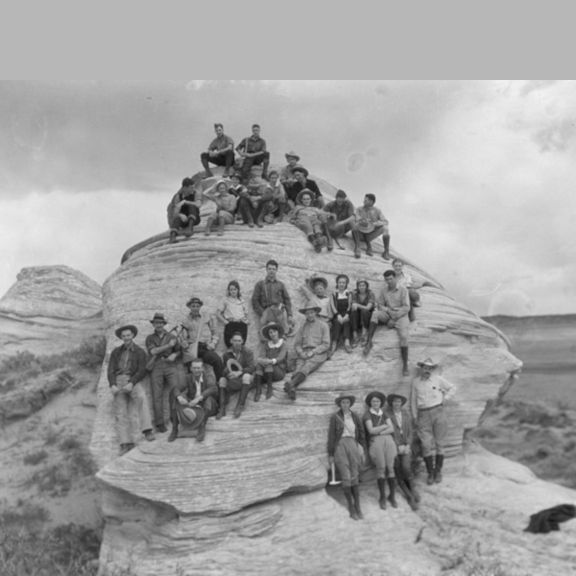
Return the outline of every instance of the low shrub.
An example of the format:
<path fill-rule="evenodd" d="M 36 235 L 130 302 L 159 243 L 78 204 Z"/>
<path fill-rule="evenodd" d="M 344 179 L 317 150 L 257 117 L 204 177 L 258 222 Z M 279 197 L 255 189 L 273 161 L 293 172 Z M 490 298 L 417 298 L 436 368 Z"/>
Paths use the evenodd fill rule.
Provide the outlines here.
<path fill-rule="evenodd" d="M 33 452 L 32 452 L 24 456 L 23 463 L 27 465 L 37 465 L 42 462 L 48 457 L 48 453 L 43 449 Z"/>

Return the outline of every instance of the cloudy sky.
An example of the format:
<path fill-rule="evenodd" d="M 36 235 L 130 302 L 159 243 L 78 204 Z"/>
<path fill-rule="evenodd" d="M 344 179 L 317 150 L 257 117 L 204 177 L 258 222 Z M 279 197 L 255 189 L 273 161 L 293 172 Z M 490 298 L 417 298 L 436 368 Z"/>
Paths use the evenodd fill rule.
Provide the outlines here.
<path fill-rule="evenodd" d="M 165 208 L 183 177 L 199 170 L 198 156 L 213 136 L 212 123 L 220 120 L 236 142 L 249 133 L 252 122 L 260 123 L 274 162 L 282 162 L 284 151 L 295 149 L 312 172 L 346 190 L 357 204 L 365 193 L 372 192 L 391 224 L 392 247 L 434 275 L 453 295 L 480 314 L 559 314 L 576 312 L 576 88 L 574 81 L 218 81 L 184 80 L 167 83 L 56 82 L 50 83 L 2 82 L 0 86 L 0 294 L 6 292 L 23 266 L 65 264 L 81 270 L 100 283 L 115 270 L 125 248 L 166 229 Z"/>

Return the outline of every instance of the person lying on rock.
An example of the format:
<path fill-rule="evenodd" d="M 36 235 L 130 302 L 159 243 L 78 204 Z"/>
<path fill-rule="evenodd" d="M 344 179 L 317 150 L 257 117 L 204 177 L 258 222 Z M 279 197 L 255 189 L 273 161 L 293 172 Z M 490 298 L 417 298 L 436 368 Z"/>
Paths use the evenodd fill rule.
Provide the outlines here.
<path fill-rule="evenodd" d="M 229 192 L 228 181 L 220 180 L 216 185 L 205 192 L 204 196 L 212 200 L 215 204 L 216 210 L 207 217 L 204 235 L 209 236 L 213 225 L 216 224 L 218 227 L 218 235 L 223 235 L 225 225 L 235 223 L 235 214 L 238 200 L 234 195 Z"/>
<path fill-rule="evenodd" d="M 383 237 L 384 250 L 382 256 L 386 261 L 390 259 L 389 252 L 390 238 L 388 222 L 380 210 L 375 205 L 376 199 L 375 195 L 370 193 L 365 195 L 363 205 L 356 210 L 356 227 L 358 234 L 358 239 L 366 243 L 366 255 L 371 256 L 374 254 L 370 243 L 382 234 Z M 355 257 L 360 258 L 360 249 L 358 242 Z"/>
<path fill-rule="evenodd" d="M 191 361 L 190 373 L 186 375 L 185 383 L 172 390 L 170 396 L 170 417 L 173 428 L 167 442 L 171 442 L 180 437 L 190 437 L 195 436 L 198 442 L 202 442 L 205 437 L 206 422 L 209 417 L 217 414 L 218 410 L 217 398 L 218 394 L 218 389 L 215 376 L 211 366 L 205 365 L 201 359 L 196 358 Z"/>
<path fill-rule="evenodd" d="M 300 291 L 306 300 L 312 302 L 320 308 L 318 315 L 318 318 L 328 323 L 330 323 L 334 312 L 332 306 L 331 299 L 328 293 L 328 282 L 326 278 L 319 276 L 313 276 L 310 278 L 306 279 L 305 283 L 300 287 Z"/>
<path fill-rule="evenodd" d="M 253 387 L 253 376 L 255 369 L 255 362 L 253 352 L 245 346 L 245 340 L 240 332 L 237 332 L 232 335 L 230 348 L 223 355 L 224 370 L 223 375 L 218 382 L 220 398 L 220 409 L 217 416 L 218 420 L 226 415 L 227 404 L 232 393 L 239 392 L 239 396 L 234 413 L 234 418 L 240 417 L 245 405 L 249 390 Z"/>
<path fill-rule="evenodd" d="M 408 314 L 410 306 L 408 292 L 405 287 L 397 285 L 396 276 L 394 270 L 388 270 L 384 272 L 384 279 L 386 284 L 382 289 L 379 295 L 376 303 L 377 307 L 372 313 L 368 335 L 366 344 L 363 351 L 364 355 L 368 355 L 373 346 L 373 337 L 379 323 L 380 324 L 385 324 L 388 328 L 397 330 L 400 342 L 400 347 L 403 369 L 403 376 L 408 376 L 408 348 L 409 326 Z"/>
<path fill-rule="evenodd" d="M 182 186 L 172 199 L 167 209 L 168 224 L 170 229 L 170 237 L 169 242 L 174 243 L 179 234 L 183 234 L 188 238 L 192 236 L 194 232 L 194 227 L 200 224 L 201 219 L 198 205 L 195 200 L 195 184 L 193 179 L 189 178 L 185 178 L 182 182 Z"/>
<path fill-rule="evenodd" d="M 225 166 L 223 177 L 228 176 L 233 165 L 235 157 L 234 152 L 234 143 L 231 138 L 224 134 L 224 129 L 222 123 L 216 123 L 214 126 L 216 137 L 210 144 L 207 151 L 201 154 L 201 162 L 207 177 L 212 177 L 213 175 L 208 164 L 213 164 L 219 166 Z"/>
<path fill-rule="evenodd" d="M 283 337 L 284 333 L 282 326 L 276 322 L 271 322 L 263 327 L 261 331 L 263 337 L 266 341 L 264 348 L 265 349 L 264 356 L 257 359 L 254 375 L 255 394 L 254 401 L 258 402 L 261 398 L 263 378 L 266 384 L 266 400 L 272 396 L 272 388 L 273 382 L 283 380 L 286 373 L 288 352 L 287 345 Z"/>
<path fill-rule="evenodd" d="M 251 172 L 252 166 L 258 166 L 262 165 L 262 178 L 267 179 L 267 172 L 270 160 L 270 155 L 266 148 L 266 143 L 264 139 L 260 137 L 260 133 L 261 127 L 257 124 L 252 124 L 252 135 L 243 139 L 236 148 L 241 157 L 241 173 L 243 182 L 248 182 Z"/>
<path fill-rule="evenodd" d="M 259 213 L 259 221 L 270 224 L 280 221 L 287 210 L 286 193 L 284 187 L 280 181 L 278 171 L 272 170 L 269 174 L 269 180 L 264 190 Z"/>
<path fill-rule="evenodd" d="M 351 353 L 352 351 L 350 340 L 352 302 L 352 293 L 348 290 L 349 278 L 346 274 L 339 274 L 336 279 L 336 289 L 332 294 L 331 299 L 332 319 L 331 321 L 332 333 L 331 337 L 332 341 L 329 357 L 331 357 L 338 348 L 341 339 L 344 339 L 344 347 L 347 353 Z"/>
<path fill-rule="evenodd" d="M 361 279 L 356 282 L 356 288 L 352 295 L 352 309 L 351 318 L 353 337 L 353 347 L 365 343 L 370 324 L 371 315 L 375 307 L 375 303 L 376 299 L 374 294 L 370 288 L 369 282 L 365 279 Z"/>
<path fill-rule="evenodd" d="M 226 297 L 217 312 L 217 314 L 224 324 L 224 341 L 226 348 L 230 348 L 232 333 L 239 332 L 242 336 L 245 342 L 247 338 L 248 322 L 248 313 L 246 304 L 241 295 L 240 286 L 236 280 L 231 280 L 228 285 Z"/>
<path fill-rule="evenodd" d="M 115 331 L 116 337 L 122 340 L 122 344 L 112 351 L 108 365 L 107 375 L 113 399 L 113 404 L 116 422 L 116 430 L 120 443 L 120 456 L 134 448 L 135 444 L 130 430 L 132 406 L 135 407 L 140 427 L 146 439 L 151 442 L 155 439 L 153 431 L 147 396 L 141 383 L 147 373 L 146 367 L 147 359 L 145 351 L 133 342 L 139 330 L 133 325 L 124 325 Z"/>
<path fill-rule="evenodd" d="M 343 491 L 348 505 L 350 517 L 355 520 L 363 519 L 360 503 L 359 484 L 359 478 L 365 455 L 366 445 L 364 426 L 360 418 L 351 408 L 355 402 L 355 396 L 350 394 L 342 394 L 334 401 L 340 409 L 331 416 L 328 433 L 328 441 L 327 448 L 330 465 L 335 464 L 342 480 Z"/>
<path fill-rule="evenodd" d="M 395 465 L 397 481 L 405 495 L 411 508 L 414 510 L 418 509 L 418 505 L 420 498 L 415 486 L 412 475 L 412 455 L 413 431 L 412 418 L 410 413 L 404 406 L 407 402 L 407 397 L 397 394 L 390 394 L 387 399 L 389 410 L 389 416 L 394 430 L 393 437 L 396 444 L 398 454 L 396 460 Z"/>
<path fill-rule="evenodd" d="M 284 390 L 291 400 L 296 400 L 296 390 L 309 374 L 318 369 L 328 358 L 328 352 L 330 348 L 330 329 L 326 322 L 318 318 L 319 308 L 314 302 L 310 302 L 298 311 L 307 318 L 296 334 L 294 341 L 294 347 L 297 357 L 295 370 L 290 381 L 285 384 Z"/>
<path fill-rule="evenodd" d="M 397 454 L 396 444 L 392 436 L 394 429 L 388 415 L 384 410 L 386 399 L 385 395 L 377 391 L 373 391 L 366 396 L 365 403 L 368 408 L 363 417 L 363 422 L 365 426 L 369 445 L 369 457 L 376 467 L 377 481 L 379 492 L 379 505 L 382 510 L 386 509 L 386 499 L 385 488 L 387 480 L 389 488 L 389 495 L 388 499 L 393 508 L 397 508 L 397 503 L 395 497 L 396 487 L 395 470 L 394 465 Z"/>
<path fill-rule="evenodd" d="M 298 203 L 297 199 L 301 191 L 305 189 L 312 193 L 312 206 L 318 208 L 322 208 L 324 204 L 324 200 L 321 192 L 317 184 L 314 180 L 308 178 L 308 169 L 301 167 L 295 167 L 293 170 L 293 175 L 295 179 L 295 183 L 291 187 L 289 192 L 287 189 L 288 200 L 291 208 L 294 208 Z"/>
<path fill-rule="evenodd" d="M 254 287 L 252 298 L 252 306 L 255 313 L 259 318 L 261 327 L 271 322 L 279 323 L 283 328 L 284 332 L 287 336 L 291 335 L 293 329 L 294 323 L 292 312 L 292 305 L 290 296 L 283 282 L 277 279 L 278 262 L 272 259 L 267 261 L 266 266 L 266 277 L 262 280 L 258 281 Z"/>
<path fill-rule="evenodd" d="M 437 373 L 438 364 L 430 358 L 426 358 L 425 360 L 417 363 L 418 375 L 412 380 L 409 399 L 411 412 L 416 424 L 416 431 L 421 442 L 423 455 L 428 475 L 426 484 L 440 483 L 442 479 L 442 472 L 448 424 L 444 409 L 444 403 L 456 394 L 456 386 Z"/>
<path fill-rule="evenodd" d="M 408 291 L 410 304 L 409 319 L 411 322 L 415 320 L 414 308 L 420 306 L 420 296 L 417 289 L 423 284 L 417 285 L 411 275 L 404 267 L 404 263 L 400 258 L 396 258 L 391 262 L 396 275 L 398 286 L 404 286 Z"/>
<path fill-rule="evenodd" d="M 218 336 L 216 319 L 211 316 L 200 313 L 204 302 L 199 297 L 192 296 L 186 304 L 190 311 L 188 315 L 181 324 L 180 343 L 182 350 L 182 358 L 184 364 L 188 369 L 193 358 L 201 358 L 205 364 L 212 366 L 217 380 L 222 377 L 223 369 L 222 359 L 215 350 L 219 340 Z"/>
<path fill-rule="evenodd" d="M 332 216 L 327 222 L 328 238 L 328 244 L 330 247 L 335 239 L 339 247 L 342 248 L 338 242 L 338 239 L 344 237 L 351 230 L 354 242 L 354 252 L 359 254 L 359 237 L 356 231 L 356 216 L 354 207 L 351 201 L 347 197 L 346 193 L 342 190 L 338 190 L 336 194 L 335 200 L 326 204 L 323 209 Z"/>
<path fill-rule="evenodd" d="M 183 377 L 184 371 L 181 359 L 181 350 L 177 336 L 172 329 L 169 333 L 165 328 L 167 322 L 164 314 L 156 312 L 150 321 L 155 331 L 146 337 L 145 344 L 149 357 L 147 368 L 150 372 L 150 378 L 154 423 L 157 430 L 162 433 L 166 432 L 164 413 L 164 401 L 165 389 L 169 392 L 176 387 Z"/>
<path fill-rule="evenodd" d="M 295 208 L 291 213 L 290 222 L 304 232 L 307 238 L 314 248 L 316 252 L 321 252 L 323 246 L 328 246 L 327 238 L 326 223 L 328 215 L 319 208 L 312 206 L 313 195 L 309 190 L 305 189 L 298 194 Z"/>

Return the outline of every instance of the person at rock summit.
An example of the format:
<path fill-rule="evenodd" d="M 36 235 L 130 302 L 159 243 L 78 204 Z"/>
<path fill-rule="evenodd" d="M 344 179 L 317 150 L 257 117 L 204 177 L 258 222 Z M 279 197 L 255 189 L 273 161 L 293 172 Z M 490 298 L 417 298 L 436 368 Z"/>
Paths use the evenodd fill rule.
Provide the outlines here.
<path fill-rule="evenodd" d="M 359 477 L 365 454 L 366 444 L 364 426 L 360 418 L 351 408 L 355 402 L 355 396 L 350 394 L 342 394 L 334 401 L 340 409 L 330 417 L 327 449 L 330 465 L 335 464 L 342 481 L 343 491 L 348 505 L 350 517 L 355 520 L 363 519 L 360 503 L 359 484 Z"/>
<path fill-rule="evenodd" d="M 410 323 L 408 317 L 408 313 L 410 308 L 408 292 L 405 287 L 397 285 L 395 272 L 392 270 L 386 270 L 384 274 L 385 285 L 380 292 L 376 304 L 376 309 L 372 312 L 366 344 L 363 351 L 364 355 L 368 355 L 373 346 L 373 337 L 379 323 L 380 324 L 385 324 L 388 328 L 396 330 L 399 337 L 400 349 L 403 367 L 403 375 L 408 377 L 408 347 L 409 327 Z"/>
<path fill-rule="evenodd" d="M 172 331 L 168 332 L 165 328 L 167 322 L 165 316 L 158 311 L 150 321 L 155 331 L 145 339 L 145 345 L 150 357 L 147 366 L 150 373 L 151 392 L 152 398 L 154 423 L 158 431 L 162 433 L 167 431 L 165 424 L 164 409 L 164 397 L 165 387 L 169 392 L 176 387 L 183 377 L 184 372 L 181 361 L 180 347 L 176 334 Z"/>
<path fill-rule="evenodd" d="M 269 172 L 269 180 L 264 189 L 259 214 L 259 221 L 270 224 L 281 220 L 286 211 L 286 192 L 283 185 L 279 180 L 279 174 L 275 169 Z"/>
<path fill-rule="evenodd" d="M 228 181 L 220 180 L 217 184 L 205 192 L 204 196 L 212 200 L 215 205 L 215 210 L 207 217 L 204 235 L 209 236 L 213 225 L 216 224 L 218 227 L 218 235 L 223 235 L 225 225 L 233 224 L 235 220 L 235 215 L 238 199 L 233 194 L 229 192 Z"/>
<path fill-rule="evenodd" d="M 200 298 L 192 296 L 185 305 L 189 308 L 189 314 L 181 324 L 180 343 L 182 350 L 182 358 L 185 366 L 189 367 L 191 361 L 195 358 L 200 358 L 207 364 L 213 367 L 215 375 L 218 381 L 222 376 L 223 370 L 222 360 L 215 350 L 219 340 L 218 335 L 216 321 L 213 316 L 202 314 L 201 310 L 203 303 Z"/>
<path fill-rule="evenodd" d="M 296 202 L 296 206 L 290 216 L 290 223 L 294 225 L 304 232 L 308 240 L 313 245 L 315 252 L 321 252 L 323 246 L 327 246 L 330 251 L 333 248 L 328 244 L 326 227 L 327 213 L 312 205 L 312 194 L 308 189 L 303 189 L 298 195 Z"/>
<path fill-rule="evenodd" d="M 319 307 L 314 302 L 310 302 L 298 311 L 307 318 L 296 334 L 294 341 L 294 349 L 297 356 L 296 367 L 290 381 L 285 384 L 284 390 L 291 400 L 296 400 L 296 390 L 309 374 L 316 370 L 327 360 L 330 347 L 330 329 L 326 322 L 318 318 Z"/>
<path fill-rule="evenodd" d="M 298 196 L 302 190 L 307 189 L 312 195 L 312 206 L 318 208 L 322 208 L 324 204 L 324 200 L 321 192 L 317 184 L 314 180 L 308 178 L 308 170 L 302 167 L 295 167 L 293 170 L 293 174 L 296 181 L 287 192 L 289 203 L 291 208 L 298 204 Z"/>
<path fill-rule="evenodd" d="M 371 242 L 379 236 L 383 235 L 384 250 L 382 256 L 386 261 L 390 259 L 389 251 L 390 239 L 388 221 L 384 216 L 380 209 L 375 206 L 376 199 L 375 195 L 370 193 L 365 195 L 363 205 L 357 208 L 356 213 L 356 229 L 358 233 L 358 240 L 366 242 L 366 254 L 371 257 L 373 253 Z M 355 253 L 355 257 L 360 257 L 360 250 L 358 243 Z"/>
<path fill-rule="evenodd" d="M 224 177 L 228 176 L 233 165 L 235 157 L 234 152 L 234 142 L 230 137 L 224 134 L 224 126 L 220 123 L 216 123 L 214 126 L 216 137 L 210 144 L 207 151 L 201 154 L 201 162 L 207 177 L 212 177 L 213 175 L 208 164 L 213 164 L 219 166 L 224 166 L 225 168 L 223 175 Z"/>
<path fill-rule="evenodd" d="M 241 334 L 244 341 L 247 339 L 248 319 L 248 313 L 246 304 L 241 295 L 240 286 L 237 280 L 233 280 L 228 283 L 226 297 L 217 312 L 217 314 L 224 324 L 224 341 L 226 348 L 230 348 L 230 341 L 233 333 L 238 332 Z"/>
<path fill-rule="evenodd" d="M 183 234 L 188 238 L 192 236 L 194 232 L 194 226 L 200 224 L 201 219 L 198 205 L 195 200 L 195 193 L 194 180 L 190 178 L 184 178 L 180 190 L 175 194 L 167 208 L 167 213 L 168 223 L 170 230 L 170 243 L 176 242 L 177 234 Z"/>
<path fill-rule="evenodd" d="M 197 358 L 192 360 L 190 368 L 190 373 L 186 375 L 184 386 L 180 385 L 170 393 L 170 412 L 172 427 L 168 442 L 172 442 L 178 437 L 188 437 L 195 436 L 198 442 L 204 441 L 207 421 L 210 416 L 214 416 L 218 411 L 218 404 L 216 399 L 218 395 L 218 388 L 212 367 L 204 364 L 201 359 Z"/>
<path fill-rule="evenodd" d="M 444 408 L 444 403 L 455 395 L 457 387 L 437 373 L 438 364 L 430 358 L 426 358 L 425 360 L 417 363 L 419 369 L 416 377 L 412 380 L 409 399 L 411 412 L 416 424 L 416 431 L 421 442 L 423 455 L 428 475 L 427 484 L 440 483 L 442 479 L 442 471 L 448 423 Z"/>
<path fill-rule="evenodd" d="M 219 402 L 220 408 L 217 417 L 219 419 L 225 416 L 227 404 L 231 393 L 239 392 L 239 397 L 234 412 L 234 417 L 238 419 L 244 409 L 249 390 L 252 388 L 255 367 L 254 352 L 245 346 L 245 341 L 241 333 L 237 332 L 232 335 L 230 348 L 225 352 L 223 357 L 224 367 L 223 377 L 218 382 L 220 398 Z"/>
<path fill-rule="evenodd" d="M 270 155 L 266 148 L 266 141 L 260 135 L 261 127 L 257 124 L 252 124 L 252 135 L 243 139 L 236 148 L 236 150 L 242 158 L 241 172 L 243 181 L 247 182 L 250 175 L 252 166 L 257 166 L 262 165 L 262 178 L 267 179 L 267 172 L 270 160 Z"/>
<path fill-rule="evenodd" d="M 281 325 L 277 323 L 271 322 L 263 327 L 261 331 L 263 338 L 266 339 L 264 356 L 258 358 L 254 375 L 255 394 L 254 399 L 256 403 L 260 400 L 262 389 L 262 382 L 264 377 L 266 384 L 266 400 L 272 396 L 272 382 L 284 380 L 287 368 L 287 360 L 288 354 L 287 345 L 283 337 L 284 333 Z"/>
<path fill-rule="evenodd" d="M 266 266 L 266 277 L 262 280 L 258 281 L 254 287 L 251 301 L 253 309 L 260 320 L 260 327 L 272 322 L 279 323 L 283 328 L 285 335 L 290 336 L 294 325 L 291 298 L 283 282 L 277 279 L 278 266 L 278 262 L 272 259 L 267 261 Z"/>
<path fill-rule="evenodd" d="M 146 367 L 147 359 L 145 351 L 133 342 L 139 330 L 133 325 L 124 325 L 115 331 L 116 337 L 122 340 L 122 344 L 114 349 L 111 354 L 108 366 L 107 376 L 113 397 L 113 403 L 116 422 L 116 431 L 120 441 L 120 455 L 125 454 L 135 446 L 130 427 L 131 421 L 130 417 L 131 407 L 135 407 L 140 427 L 147 441 L 151 441 L 155 439 L 153 431 L 147 396 L 141 383 L 147 373 Z"/>

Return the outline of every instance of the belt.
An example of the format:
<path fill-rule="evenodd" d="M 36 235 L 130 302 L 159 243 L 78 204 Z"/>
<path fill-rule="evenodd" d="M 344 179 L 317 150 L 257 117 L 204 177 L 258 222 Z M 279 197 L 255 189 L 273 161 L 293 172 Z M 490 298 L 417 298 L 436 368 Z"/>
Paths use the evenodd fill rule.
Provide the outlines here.
<path fill-rule="evenodd" d="M 420 412 L 427 411 L 442 407 L 444 405 L 441 403 L 430 407 L 420 408 L 418 408 L 419 413 Z"/>

